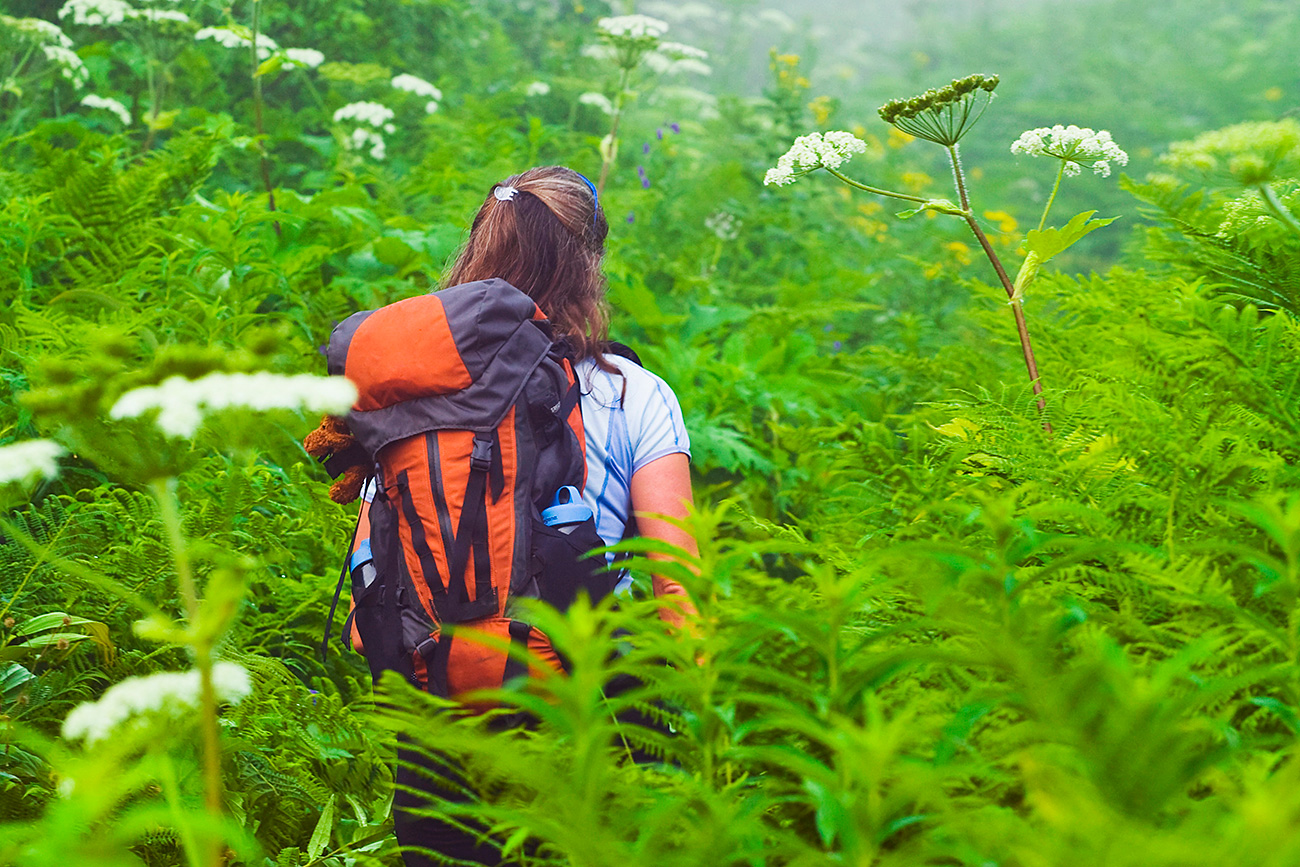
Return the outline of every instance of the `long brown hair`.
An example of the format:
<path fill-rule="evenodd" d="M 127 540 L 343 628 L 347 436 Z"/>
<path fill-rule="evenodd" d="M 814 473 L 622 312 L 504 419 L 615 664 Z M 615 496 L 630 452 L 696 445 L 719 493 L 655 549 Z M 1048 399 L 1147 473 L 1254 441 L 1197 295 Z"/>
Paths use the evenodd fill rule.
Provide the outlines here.
<path fill-rule="evenodd" d="M 560 333 L 572 341 L 579 357 L 599 356 L 607 346 L 609 316 L 605 299 L 607 285 L 601 267 L 608 224 L 592 189 L 580 174 L 564 167 L 549 166 L 530 169 L 494 185 L 474 218 L 469 238 L 443 282 L 448 286 L 494 277 L 503 279 L 531 297 Z M 517 190 L 511 198 L 501 199 L 495 194 L 498 187 Z"/>

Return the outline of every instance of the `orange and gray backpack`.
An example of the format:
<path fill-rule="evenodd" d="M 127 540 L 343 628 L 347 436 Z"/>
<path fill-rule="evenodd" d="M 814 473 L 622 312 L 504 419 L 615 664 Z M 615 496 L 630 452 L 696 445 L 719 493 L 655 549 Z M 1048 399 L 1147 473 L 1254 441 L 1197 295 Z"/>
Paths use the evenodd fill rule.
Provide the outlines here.
<path fill-rule="evenodd" d="M 586 469 L 579 392 L 568 347 L 529 297 L 499 278 L 463 284 L 350 316 L 333 330 L 326 353 L 330 374 L 347 376 L 359 394 L 345 422 L 370 468 L 373 497 L 363 506 L 344 575 L 352 574 L 353 609 L 344 631 L 365 654 L 374 679 L 388 669 L 442 697 L 498 686 L 529 668 L 502 648 L 508 643 L 527 648 L 536 662 L 560 671 L 564 663 L 543 632 L 516 618 L 512 600 L 532 596 L 564 610 L 581 590 L 597 599 L 612 590 L 617 578 L 591 550 L 603 544 L 590 517 L 578 526 L 549 527 L 541 515 L 564 488 L 571 496 L 583 486 Z"/>

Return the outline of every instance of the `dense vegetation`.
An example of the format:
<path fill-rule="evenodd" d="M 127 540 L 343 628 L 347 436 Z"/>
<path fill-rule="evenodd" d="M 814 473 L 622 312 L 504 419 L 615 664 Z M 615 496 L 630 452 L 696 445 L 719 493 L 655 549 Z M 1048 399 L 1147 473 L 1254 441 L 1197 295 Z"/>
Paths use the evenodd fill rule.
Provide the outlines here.
<path fill-rule="evenodd" d="M 913 3 L 915 43 L 875 60 L 875 79 L 843 89 L 792 50 L 821 50 L 807 25 L 742 2 L 637 8 L 673 19 L 668 37 L 710 49 L 708 76 L 691 47 L 665 45 L 621 69 L 596 21 L 628 10 L 603 3 L 147 2 L 12 0 L 0 27 L 0 444 L 56 441 L 58 472 L 17 473 L 12 449 L 0 457 L 0 864 L 399 865 L 390 830 L 392 732 L 463 758 L 479 791 L 468 805 L 436 807 L 483 824 L 534 864 L 1289 865 L 1299 860 L 1297 736 L 1300 732 L 1300 223 L 1300 75 L 1287 39 L 1300 15 L 1288 2 L 1169 2 L 1135 22 L 1112 0 L 1017 9 L 990 2 L 947 31 Z M 701 556 L 677 569 L 701 609 L 697 635 L 664 635 L 647 600 L 536 616 L 573 660 L 573 677 L 507 689 L 498 700 L 533 711 L 540 725 L 510 732 L 392 683 L 377 706 L 358 656 L 318 645 L 353 515 L 325 498 L 326 475 L 297 445 L 315 417 L 227 392 L 185 436 L 119 401 L 177 375 L 323 373 L 318 348 L 343 316 L 434 288 L 490 184 L 529 165 L 555 163 L 607 178 L 601 195 L 613 227 L 607 266 L 616 333 L 678 392 L 692 437 Z M 946 151 L 880 121 L 874 106 L 976 71 L 1001 73 L 998 98 L 962 141 L 971 208 L 950 188 Z M 1131 158 L 1126 175 L 1065 177 L 1043 232 L 1033 233 L 1062 163 L 1008 152 L 1021 129 L 1071 122 L 1109 128 Z M 867 147 L 837 169 L 855 180 L 918 198 L 919 214 L 815 171 L 788 187 L 762 184 L 797 135 L 850 129 Z M 975 225 L 1014 278 L 1026 251 L 1052 256 L 1073 213 L 1123 216 L 1007 292 L 968 227 Z M 1043 411 L 1025 374 L 1012 310 L 1023 309 L 1043 382 Z M 744 84 L 764 40 L 775 42 L 760 96 Z M 601 687 L 619 674 L 642 685 L 607 698 Z M 633 706 L 674 733 L 626 722 Z"/>

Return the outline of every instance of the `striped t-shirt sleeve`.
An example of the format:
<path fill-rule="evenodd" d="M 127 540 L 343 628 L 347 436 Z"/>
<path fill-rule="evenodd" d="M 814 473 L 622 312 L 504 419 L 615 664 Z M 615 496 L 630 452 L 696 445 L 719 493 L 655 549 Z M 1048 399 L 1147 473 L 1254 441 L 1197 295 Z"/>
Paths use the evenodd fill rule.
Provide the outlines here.
<path fill-rule="evenodd" d="M 672 389 L 659 377 L 637 367 L 628 377 L 628 384 L 624 407 L 628 420 L 628 432 L 632 448 L 633 465 L 631 470 L 633 474 L 646 465 L 667 455 L 677 453 L 690 454 L 690 444 L 679 403 Z"/>

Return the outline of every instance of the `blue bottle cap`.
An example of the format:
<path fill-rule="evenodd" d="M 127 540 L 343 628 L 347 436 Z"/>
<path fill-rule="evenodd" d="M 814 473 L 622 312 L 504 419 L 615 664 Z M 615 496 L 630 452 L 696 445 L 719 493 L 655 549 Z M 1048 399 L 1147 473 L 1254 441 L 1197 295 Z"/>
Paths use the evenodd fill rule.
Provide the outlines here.
<path fill-rule="evenodd" d="M 352 554 L 350 562 L 350 571 L 354 570 L 365 563 L 373 560 L 369 538 L 360 541 L 356 546 Z"/>
<path fill-rule="evenodd" d="M 592 517 L 593 512 L 582 500 L 580 494 L 574 486 L 563 486 L 557 491 L 551 506 L 541 512 L 542 519 L 546 526 L 566 525 L 583 522 Z"/>

